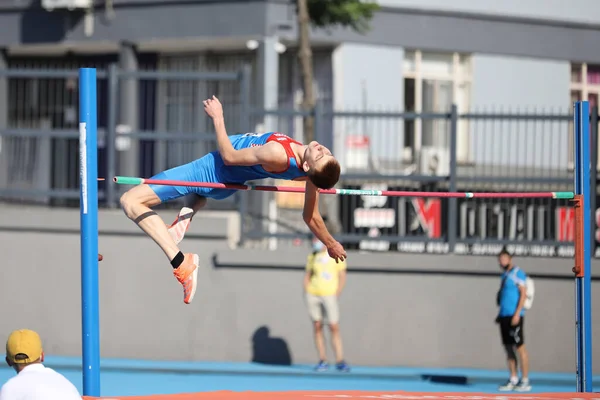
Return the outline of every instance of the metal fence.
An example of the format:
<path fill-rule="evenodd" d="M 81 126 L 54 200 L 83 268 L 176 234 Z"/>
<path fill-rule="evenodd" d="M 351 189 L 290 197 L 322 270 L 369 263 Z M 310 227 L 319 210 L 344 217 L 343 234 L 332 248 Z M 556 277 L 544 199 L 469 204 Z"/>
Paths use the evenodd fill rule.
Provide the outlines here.
<path fill-rule="evenodd" d="M 454 105 L 448 113 L 338 112 L 316 108 L 315 113 L 318 140 L 327 141 L 325 125 L 332 130 L 331 145 L 344 170 L 339 187 L 383 190 L 520 192 L 573 190 L 572 114 L 528 113 L 458 113 Z M 328 215 L 330 227 L 347 248 L 356 249 L 426 253 L 496 254 L 507 244 L 516 254 L 547 256 L 573 256 L 572 208 L 567 200 L 536 199 L 438 199 L 355 196 L 321 196 L 327 203 L 321 212 Z M 278 193 L 247 193 L 245 201 L 245 222 L 242 238 L 249 239 L 251 245 L 274 249 L 279 246 L 300 245 L 310 237 L 301 217 L 302 195 Z M 598 109 L 594 108 L 591 113 L 593 166 L 597 164 Z M 304 113 L 277 110 L 268 113 L 282 117 L 301 119 Z M 417 150 L 412 141 L 418 128 L 421 135 L 421 146 Z M 264 110 L 254 110 L 255 114 L 264 115 Z"/>
<path fill-rule="evenodd" d="M 572 116 L 568 113 L 535 113 L 513 112 L 459 113 L 455 106 L 443 113 L 377 112 L 362 110 L 339 112 L 319 102 L 311 113 L 294 110 L 266 110 L 253 108 L 250 67 L 229 73 L 211 73 L 176 71 L 125 71 L 111 65 L 98 71 L 98 102 L 99 176 L 110 177 L 117 175 L 151 176 L 160 171 L 192 160 L 216 148 L 212 127 L 203 110 L 202 100 L 214 94 L 219 96 L 225 107 L 226 123 L 230 133 L 262 129 L 282 132 L 301 140 L 303 116 L 314 115 L 316 139 L 330 147 L 342 165 L 343 175 L 339 185 L 348 188 L 375 188 L 436 191 L 550 191 L 569 190 L 572 186 Z M 493 247 L 507 243 L 532 245 L 522 252 L 560 252 L 560 246 L 572 240 L 568 224 L 568 203 L 543 199 L 530 200 L 432 199 L 322 196 L 322 208 L 338 237 L 350 248 L 409 251 L 447 252 L 453 249 L 460 252 L 477 252 L 485 244 Z M 0 69 L 0 198 L 4 201 L 25 202 L 59 206 L 78 206 L 78 89 L 77 70 Z M 237 210 L 243 215 L 241 237 L 244 244 L 274 247 L 307 239 L 307 229 L 301 219 L 302 194 L 242 192 L 225 201 L 209 202 L 209 206 Z M 99 183 L 100 207 L 116 207 L 122 188 L 108 180 Z M 596 144 L 598 111 L 592 110 L 592 137 Z M 594 143 L 593 158 L 597 166 L 597 147 Z"/>
<path fill-rule="evenodd" d="M 246 109 L 249 103 L 249 69 L 228 73 L 170 72 L 166 71 L 123 71 L 112 65 L 105 70 L 98 70 L 98 144 L 99 176 L 109 178 L 99 184 L 99 201 L 101 206 L 115 207 L 124 188 L 115 186 L 109 179 L 114 175 L 150 176 L 165 169 L 191 161 L 201 154 L 215 149 L 215 138 L 203 109 L 202 100 L 217 92 L 227 108 L 226 123 L 232 131 L 248 126 Z M 0 70 L 0 94 L 2 106 L 0 112 L 0 197 L 4 201 L 28 202 L 64 206 L 79 206 L 78 143 L 78 70 Z"/>

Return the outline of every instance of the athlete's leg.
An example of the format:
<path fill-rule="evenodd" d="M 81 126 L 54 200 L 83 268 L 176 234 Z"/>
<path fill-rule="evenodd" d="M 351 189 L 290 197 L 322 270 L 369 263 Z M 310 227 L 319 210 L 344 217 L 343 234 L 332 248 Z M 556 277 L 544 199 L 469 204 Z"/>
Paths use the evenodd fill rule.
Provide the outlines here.
<path fill-rule="evenodd" d="M 216 200 L 224 199 L 233 195 L 236 190 L 222 189 L 216 189 L 197 187 L 175 188 L 168 189 L 167 187 L 151 185 L 152 190 L 159 192 L 159 196 L 162 200 L 185 196 L 184 206 L 179 212 L 175 220 L 168 228 L 169 233 L 176 245 L 180 243 L 188 229 L 192 219 L 196 212 L 205 206 L 207 202 L 207 198 L 212 198 Z M 218 183 L 222 183 L 224 178 L 219 172 L 225 167 L 221 158 L 217 152 L 212 152 L 197 160 L 189 164 L 191 168 L 184 168 L 180 167 L 158 174 L 156 178 L 188 181 Z"/>
<path fill-rule="evenodd" d="M 206 205 L 207 201 L 206 197 L 199 195 L 195 194 L 186 198 L 186 207 L 191 208 L 194 214 L 197 212 Z"/>
<path fill-rule="evenodd" d="M 184 303 L 191 303 L 196 289 L 199 258 L 197 254 L 182 254 L 164 222 L 151 208 L 155 205 L 192 194 L 202 197 L 210 197 L 216 199 L 223 199 L 232 195 L 236 191 L 230 190 L 215 189 L 181 186 L 159 185 L 141 185 L 133 188 L 122 196 L 121 203 L 126 214 L 131 219 L 159 245 L 171 263 L 175 277 L 184 287 Z M 193 182 L 219 182 L 217 172 L 222 166 L 222 160 L 216 159 L 214 152 L 187 164 L 172 168 L 155 175 L 153 179 L 162 179 Z M 191 208 L 193 213 L 203 206 L 206 200 L 197 199 Z"/>
<path fill-rule="evenodd" d="M 182 207 L 173 223 L 169 226 L 168 231 L 171 237 L 177 245 L 180 243 L 188 229 L 193 217 L 197 212 L 199 210 L 205 206 L 207 202 L 207 198 L 196 194 L 191 195 L 186 197 L 184 206 Z"/>
<path fill-rule="evenodd" d="M 180 252 L 176 242 L 168 231 L 168 227 L 160 217 L 149 209 L 153 206 L 190 195 L 196 198 L 191 208 L 194 213 L 206 203 L 205 199 L 200 200 L 199 197 L 214 197 L 207 188 L 198 188 L 183 186 L 159 185 L 152 184 L 148 185 L 141 185 L 132 189 L 123 196 L 122 201 L 123 208 L 130 219 L 134 220 L 148 235 L 152 237 L 165 253 L 170 261 Z M 214 155 L 208 154 L 203 157 L 189 163 L 166 170 L 152 177 L 157 180 L 170 180 L 195 182 L 204 181 L 210 176 L 210 171 L 215 171 Z M 148 223 L 142 223 L 143 219 L 148 219 Z"/>
<path fill-rule="evenodd" d="M 184 301 L 187 305 L 192 301 L 196 291 L 199 262 L 198 254 L 183 254 L 171 237 L 164 222 L 151 208 L 167 200 L 181 196 L 180 192 L 172 187 L 162 186 L 158 189 L 147 185 L 140 185 L 131 189 L 121 197 L 121 204 L 125 214 L 158 244 L 169 260 L 173 269 L 173 274 L 182 285 L 184 292 Z"/>
<path fill-rule="evenodd" d="M 136 186 L 123 194 L 120 200 L 123 209 L 128 218 L 138 225 L 144 232 L 154 240 L 163 251 L 167 257 L 169 261 L 173 260 L 180 250 L 169 234 L 163 221 L 151 208 L 161 203 L 161 199 L 157 195 L 149 186 L 144 184 Z"/>

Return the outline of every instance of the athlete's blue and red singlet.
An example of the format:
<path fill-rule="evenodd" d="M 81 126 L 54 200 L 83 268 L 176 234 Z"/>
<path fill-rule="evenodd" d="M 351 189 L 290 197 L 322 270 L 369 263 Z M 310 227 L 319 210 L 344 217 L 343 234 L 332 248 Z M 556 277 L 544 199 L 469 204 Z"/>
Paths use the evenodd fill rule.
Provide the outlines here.
<path fill-rule="evenodd" d="M 285 135 L 274 132 L 265 133 L 248 133 L 228 136 L 235 150 L 259 146 L 275 141 L 282 145 L 288 157 L 288 165 L 285 170 L 275 173 L 265 171 L 261 165 L 249 166 L 226 166 L 218 151 L 214 151 L 192 162 L 165 171 L 156 175 L 151 179 L 159 179 L 200 182 L 243 184 L 248 181 L 267 178 L 290 180 L 306 176 L 306 174 L 297 163 L 295 156 L 291 148 L 291 143 L 302 144 Z M 161 185 L 149 185 L 161 200 L 163 202 L 193 193 L 206 197 L 217 199 L 224 199 L 234 194 L 236 190 L 192 187 L 180 187 Z"/>

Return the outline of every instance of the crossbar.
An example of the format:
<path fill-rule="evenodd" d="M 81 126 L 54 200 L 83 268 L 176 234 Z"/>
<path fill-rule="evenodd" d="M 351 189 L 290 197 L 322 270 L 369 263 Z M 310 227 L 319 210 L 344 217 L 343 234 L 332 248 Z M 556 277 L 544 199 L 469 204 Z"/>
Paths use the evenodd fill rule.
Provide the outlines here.
<path fill-rule="evenodd" d="M 453 198 L 539 198 L 574 199 L 574 192 L 508 192 L 501 193 L 485 192 L 430 192 L 408 191 L 371 190 L 351 189 L 319 189 L 320 194 L 355 195 L 401 197 Z M 301 187 L 231 184 L 185 181 L 169 180 L 149 179 L 137 177 L 116 176 L 112 180 L 118 184 L 132 185 L 147 184 L 171 186 L 192 187 L 199 187 L 219 189 L 229 189 L 246 191 L 250 190 L 259 191 L 289 192 L 304 193 L 305 189 Z"/>

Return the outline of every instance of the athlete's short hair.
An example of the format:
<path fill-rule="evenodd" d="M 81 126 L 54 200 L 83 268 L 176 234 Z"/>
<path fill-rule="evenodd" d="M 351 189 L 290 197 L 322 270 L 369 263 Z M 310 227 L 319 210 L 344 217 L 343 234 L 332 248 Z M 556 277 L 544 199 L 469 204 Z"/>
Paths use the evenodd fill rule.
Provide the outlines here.
<path fill-rule="evenodd" d="M 324 189 L 329 189 L 333 187 L 338 182 L 340 175 L 340 167 L 339 162 L 334 158 L 332 158 L 328 161 L 318 169 L 313 170 L 308 173 L 308 176 L 311 181 L 317 188 Z"/>

